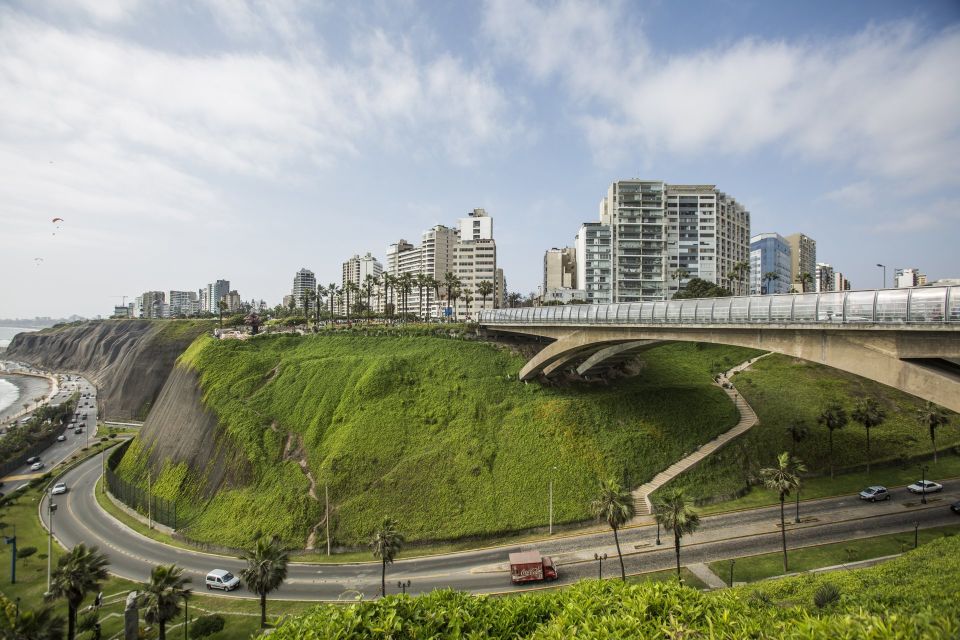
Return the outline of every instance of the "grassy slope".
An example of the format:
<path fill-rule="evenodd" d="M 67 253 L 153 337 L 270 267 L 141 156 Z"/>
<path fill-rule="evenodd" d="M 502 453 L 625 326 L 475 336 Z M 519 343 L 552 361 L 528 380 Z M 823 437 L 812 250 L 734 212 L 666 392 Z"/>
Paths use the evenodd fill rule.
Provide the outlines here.
<path fill-rule="evenodd" d="M 587 519 L 587 506 L 599 477 L 625 477 L 636 485 L 737 421 L 735 412 L 720 390 L 710 385 L 711 375 L 753 355 L 753 350 L 677 343 L 649 350 L 643 374 L 609 385 L 554 390 L 515 381 L 523 359 L 486 344 L 430 337 L 374 337 L 321 335 L 308 337 L 267 337 L 248 342 L 198 339 L 180 360 L 199 371 L 206 402 L 255 466 L 258 474 L 251 488 L 221 493 L 195 515 L 187 533 L 197 538 L 241 545 L 257 529 L 279 534 L 292 543 L 303 544 L 311 526 L 322 519 L 323 484 L 328 483 L 335 514 L 334 541 L 349 544 L 361 543 L 385 514 L 398 518 L 409 541 L 490 534 L 547 523 L 546 489 L 551 466 L 556 466 L 554 493 L 556 522 Z M 186 503 L 196 495 L 198 481 L 181 467 L 171 467 L 156 481 L 157 493 Z M 307 496 L 309 483 L 294 460 L 281 462 L 285 449 L 296 450 L 297 438 L 302 438 L 321 502 Z M 143 456 L 133 447 L 119 470 L 129 478 L 143 481 Z M 295 438 L 287 448 L 287 433 Z"/>
<path fill-rule="evenodd" d="M 668 583 L 624 585 L 617 581 L 584 581 L 559 592 L 517 596 L 500 600 L 444 591 L 416 598 L 395 596 L 345 607 L 318 606 L 307 614 L 287 621 L 271 636 L 278 640 L 297 638 L 363 638 L 372 636 L 450 638 L 464 637 L 553 639 L 568 638 L 880 638 L 955 638 L 960 631 L 960 600 L 955 596 L 960 587 L 960 537 L 941 539 L 876 568 L 825 575 L 787 578 L 758 585 L 706 593 Z M 813 604 L 813 592 L 826 581 L 839 587 L 840 600 L 819 611 Z"/>
<path fill-rule="evenodd" d="M 829 472 L 829 446 L 827 430 L 816 423 L 817 416 L 831 401 L 839 401 L 850 415 L 858 398 L 870 396 L 876 397 L 888 415 L 885 423 L 871 430 L 871 450 L 874 463 L 907 464 L 910 458 L 931 454 L 932 448 L 927 431 L 916 423 L 916 413 L 925 403 L 917 398 L 890 387 L 834 369 L 781 355 L 772 355 L 756 362 L 751 369 L 733 379 L 737 387 L 758 413 L 760 423 L 745 435 L 671 483 L 676 486 L 685 486 L 692 495 L 703 498 L 733 493 L 744 488 L 750 479 L 756 477 L 760 468 L 773 465 L 777 452 L 791 450 L 791 440 L 784 428 L 794 419 L 805 420 L 811 434 L 797 446 L 796 454 L 807 466 L 811 474 L 822 475 Z M 834 432 L 834 454 L 837 470 L 866 463 L 866 435 L 863 426 L 851 420 L 847 427 Z M 938 430 L 938 446 L 941 451 L 960 442 L 960 418 L 950 411 L 951 424 Z M 871 482 L 884 482 L 887 475 L 881 465 L 873 468 L 870 478 Z"/>

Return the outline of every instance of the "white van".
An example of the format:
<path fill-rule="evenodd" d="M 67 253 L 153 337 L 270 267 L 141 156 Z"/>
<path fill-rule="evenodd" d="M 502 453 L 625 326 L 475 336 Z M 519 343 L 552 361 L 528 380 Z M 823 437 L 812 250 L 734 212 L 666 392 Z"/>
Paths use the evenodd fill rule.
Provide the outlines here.
<path fill-rule="evenodd" d="M 232 591 L 240 586 L 240 580 L 236 576 L 225 570 L 216 569 L 209 572 L 206 577 L 205 581 L 207 589 L 218 589 L 226 591 Z"/>

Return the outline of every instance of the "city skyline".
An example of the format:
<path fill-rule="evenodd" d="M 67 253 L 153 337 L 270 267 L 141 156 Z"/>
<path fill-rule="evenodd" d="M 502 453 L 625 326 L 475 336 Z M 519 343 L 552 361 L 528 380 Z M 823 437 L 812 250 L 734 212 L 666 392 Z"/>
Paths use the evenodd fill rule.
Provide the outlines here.
<path fill-rule="evenodd" d="M 578 225 L 595 217 L 596 203 L 612 180 L 637 178 L 688 184 L 715 184 L 751 211 L 751 233 L 803 233 L 817 240 L 817 259 L 840 269 L 859 289 L 880 286 L 881 269 L 918 267 L 932 280 L 960 275 L 950 240 L 960 235 L 960 216 L 950 197 L 959 172 L 960 92 L 953 70 L 960 53 L 960 11 L 955 3 L 933 2 L 917 8 L 891 2 L 793 7 L 688 5 L 681 7 L 564 2 L 555 5 L 491 2 L 461 7 L 352 8 L 339 12 L 277 4 L 195 2 L 174 7 L 134 1 L 66 5 L 18 2 L 0 10 L 0 37 L 7 44 L 0 68 L 0 122 L 0 163 L 6 177 L 0 191 L 0 272 L 4 273 L 0 317 L 104 315 L 124 296 L 182 287 L 189 291 L 226 273 L 245 296 L 278 302 L 289 288 L 290 274 L 306 265 L 322 282 L 338 276 L 343 260 L 387 245 L 483 207 L 497 220 L 497 264 L 506 272 L 510 290 L 529 294 L 541 281 L 544 250 L 572 245 Z M 628 26 L 635 37 L 627 49 L 608 35 Z"/>

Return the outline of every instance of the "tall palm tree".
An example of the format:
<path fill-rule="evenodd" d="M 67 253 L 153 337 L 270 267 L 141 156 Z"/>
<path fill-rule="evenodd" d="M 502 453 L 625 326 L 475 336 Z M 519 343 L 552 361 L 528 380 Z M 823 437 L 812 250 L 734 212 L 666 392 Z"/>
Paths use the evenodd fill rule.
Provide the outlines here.
<path fill-rule="evenodd" d="M 383 280 L 382 276 L 378 276 L 374 275 L 373 278 L 372 283 L 375 289 L 376 295 L 377 305 L 377 309 L 380 309 L 380 302 L 383 284 Z"/>
<path fill-rule="evenodd" d="M 681 286 L 681 281 L 690 277 L 690 272 L 687 268 L 680 267 L 673 270 L 672 275 L 673 279 L 677 281 L 677 290 L 679 293 Z"/>
<path fill-rule="evenodd" d="M 408 303 L 408 298 L 413 288 L 413 275 L 409 272 L 404 272 L 400 278 L 399 284 L 401 293 L 403 309 L 403 315 L 402 319 L 404 323 L 409 312 Z"/>
<path fill-rule="evenodd" d="M 287 576 L 287 567 L 289 560 L 289 554 L 281 545 L 279 540 L 276 536 L 268 537 L 259 533 L 254 539 L 253 549 L 245 551 L 240 558 L 246 561 L 247 565 L 239 574 L 249 591 L 258 595 L 260 599 L 261 619 L 260 623 L 262 628 L 266 627 L 266 601 L 267 595 L 281 586 Z"/>
<path fill-rule="evenodd" d="M 509 308 L 514 308 L 520 305 L 522 298 L 521 294 L 517 292 L 510 292 L 507 296 L 507 302 Z"/>
<path fill-rule="evenodd" d="M 329 297 L 330 313 L 330 318 L 332 322 L 334 315 L 334 306 L 335 300 L 338 294 L 338 288 L 336 283 L 330 283 L 327 289 Z"/>
<path fill-rule="evenodd" d="M 54 614 L 51 606 L 47 605 L 35 610 L 31 610 L 19 607 L 5 597 L 0 596 L 0 636 L 6 640 L 63 640 L 64 634 L 65 619 L 61 616 Z"/>
<path fill-rule="evenodd" d="M 385 311 L 386 309 L 386 305 L 391 305 L 391 316 L 396 312 L 396 306 L 391 295 L 393 293 L 395 296 L 395 291 L 394 284 L 396 279 L 393 275 L 387 273 L 383 274 L 383 278 L 385 293 Z"/>
<path fill-rule="evenodd" d="M 833 435 L 834 431 L 845 427 L 848 422 L 848 418 L 846 413 L 842 406 L 837 402 L 831 402 L 820 414 L 817 419 L 818 423 L 828 429 L 829 433 L 830 469 L 831 479 L 834 479 Z"/>
<path fill-rule="evenodd" d="M 366 296 L 368 321 L 368 325 L 371 321 L 371 312 L 372 314 L 371 300 L 374 284 L 374 275 L 368 273 L 365 277 L 363 285 L 363 289 Z"/>
<path fill-rule="evenodd" d="M 144 585 L 142 593 L 144 610 L 144 618 L 147 623 L 157 625 L 159 632 L 159 640 L 165 640 L 165 634 L 166 624 L 180 613 L 180 601 L 189 598 L 192 592 L 186 585 L 191 582 L 190 578 L 183 575 L 182 569 L 173 564 L 156 566 L 152 569 L 150 582 Z"/>
<path fill-rule="evenodd" d="M 865 428 L 867 437 L 866 442 L 867 468 L 867 473 L 868 477 L 870 473 L 871 457 L 871 446 L 870 432 L 871 428 L 878 426 L 885 421 L 886 415 L 884 411 L 875 398 L 871 397 L 867 397 L 857 401 L 851 416 L 853 420 L 859 423 Z"/>
<path fill-rule="evenodd" d="M 790 422 L 785 428 L 791 439 L 792 443 L 790 455 L 792 456 L 796 454 L 796 445 L 805 440 L 809 433 L 809 428 L 804 420 L 796 419 Z"/>
<path fill-rule="evenodd" d="M 668 531 L 672 531 L 674 535 L 677 577 L 680 578 L 680 543 L 683 536 L 694 533 L 700 526 L 700 515 L 693 509 L 692 501 L 688 499 L 681 488 L 667 491 L 657 499 L 655 506 L 655 520 Z"/>
<path fill-rule="evenodd" d="M 423 293 L 428 284 L 429 277 L 424 272 L 418 272 L 414 277 L 414 284 L 417 288 L 418 292 L 418 315 L 421 321 L 424 319 L 424 300 Z"/>
<path fill-rule="evenodd" d="M 799 277 L 798 280 L 801 285 L 803 293 L 807 291 L 808 285 L 812 283 L 813 279 L 812 275 L 807 272 L 802 272 Z"/>
<path fill-rule="evenodd" d="M 488 280 L 482 280 L 477 286 L 477 293 L 481 296 L 482 302 L 482 308 L 485 308 L 485 302 L 486 298 L 494 292 L 495 287 L 493 282 Z"/>
<path fill-rule="evenodd" d="M 315 312 L 315 325 L 319 325 L 320 319 L 320 311 L 324 304 L 324 299 L 326 296 L 326 289 L 322 285 L 318 285 L 316 291 L 316 300 L 317 302 Z"/>
<path fill-rule="evenodd" d="M 350 320 L 350 315 L 351 311 L 350 304 L 350 295 L 354 290 L 356 285 L 352 281 L 348 280 L 342 287 L 345 296 L 346 310 L 346 317 L 349 324 Z"/>
<path fill-rule="evenodd" d="M 447 292 L 447 296 L 448 306 L 452 306 L 452 301 L 455 299 L 453 293 L 461 284 L 460 280 L 453 272 L 446 272 L 444 275 L 444 286 Z"/>
<path fill-rule="evenodd" d="M 220 299 L 217 304 L 219 319 L 219 326 L 222 330 L 223 326 L 223 315 L 227 308 L 227 304 L 225 300 Z"/>
<path fill-rule="evenodd" d="M 780 275 L 775 271 L 768 271 L 763 274 L 763 280 L 766 284 L 766 293 L 769 294 L 770 292 L 770 285 L 774 282 L 779 281 Z"/>
<path fill-rule="evenodd" d="M 613 532 L 621 569 L 621 577 L 625 582 L 625 570 L 617 530 L 630 521 L 636 513 L 631 492 L 623 487 L 614 479 L 601 481 L 598 495 L 591 503 L 590 507 L 594 516 L 607 522 Z"/>
<path fill-rule="evenodd" d="M 434 303 L 438 302 L 440 299 L 440 288 L 443 283 L 438 279 L 431 275 L 429 278 L 429 288 L 434 291 Z M 429 292 L 428 294 L 428 308 L 429 306 Z"/>
<path fill-rule="evenodd" d="M 788 570 L 788 561 L 785 530 L 785 500 L 789 495 L 791 491 L 799 488 L 800 482 L 799 474 L 807 470 L 805 466 L 785 451 L 777 457 L 777 466 L 772 468 L 765 468 L 760 470 L 760 477 L 766 488 L 778 491 L 780 504 L 782 548 L 783 554 L 783 568 L 785 574 Z"/>
<path fill-rule="evenodd" d="M 949 423 L 949 419 L 939 406 L 928 401 L 923 408 L 917 411 L 917 419 L 920 425 L 928 428 L 931 441 L 933 446 L 934 464 L 936 464 L 937 460 L 936 431 L 939 427 Z"/>
<path fill-rule="evenodd" d="M 381 594 L 382 598 L 386 595 L 385 576 L 387 563 L 391 565 L 403 546 L 404 536 L 399 530 L 398 522 L 392 518 L 386 517 L 379 528 L 374 531 L 369 544 L 374 557 L 380 560 L 382 564 Z"/>
<path fill-rule="evenodd" d="M 66 599 L 68 610 L 68 627 L 67 636 L 68 640 L 74 640 L 76 631 L 77 610 L 88 593 L 100 591 L 101 583 L 109 577 L 106 567 L 110 564 L 107 557 L 99 551 L 97 546 L 87 548 L 85 544 L 81 543 L 59 558 L 57 568 L 52 572 L 50 591 L 46 596 L 47 600 Z"/>

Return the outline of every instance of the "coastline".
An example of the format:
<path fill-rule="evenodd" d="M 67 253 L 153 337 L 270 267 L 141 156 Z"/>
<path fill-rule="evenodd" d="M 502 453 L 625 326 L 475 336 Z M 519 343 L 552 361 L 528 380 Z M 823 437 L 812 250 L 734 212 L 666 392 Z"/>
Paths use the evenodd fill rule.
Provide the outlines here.
<path fill-rule="evenodd" d="M 40 397 L 42 402 L 46 402 L 53 389 L 51 381 L 46 377 L 5 372 L 0 374 L 1 378 L 17 386 L 20 393 L 19 398 L 11 405 L 0 411 L 0 423 L 9 420 L 23 412 L 23 404 L 28 401 L 32 408 L 35 404 L 34 399 Z"/>

